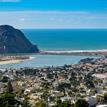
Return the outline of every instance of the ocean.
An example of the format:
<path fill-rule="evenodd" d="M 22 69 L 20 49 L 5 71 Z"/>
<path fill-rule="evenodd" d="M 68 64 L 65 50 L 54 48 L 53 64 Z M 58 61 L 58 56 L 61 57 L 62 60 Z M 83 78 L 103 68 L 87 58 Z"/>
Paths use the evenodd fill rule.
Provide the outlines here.
<path fill-rule="evenodd" d="M 47 50 L 45 51 L 54 50 L 54 51 L 57 50 L 62 51 L 67 50 L 65 51 L 78 50 L 94 50 L 107 49 L 107 29 L 71 29 L 73 30 L 67 29 L 47 29 L 26 29 L 22 30 L 27 38 L 34 44 L 37 44 L 40 50 Z M 13 68 L 31 67 L 32 68 L 36 67 L 53 66 L 62 66 L 65 64 L 73 64 L 78 63 L 78 61 L 84 58 L 91 57 L 93 56 L 77 56 L 59 55 L 31 55 L 36 58 L 32 60 L 27 60 L 23 62 L 15 64 L 0 65 L 0 67 L 1 69 L 8 68 L 8 69 Z"/>
<path fill-rule="evenodd" d="M 103 49 L 107 49 L 107 29 L 71 29 L 73 30 L 69 29 L 56 29 L 58 30 L 54 29 L 39 29 L 33 30 L 35 29 L 28 29 L 30 30 L 26 29 L 28 30 L 22 30 L 25 34 L 28 39 L 35 44 L 37 44 L 40 50 L 94 50 Z"/>

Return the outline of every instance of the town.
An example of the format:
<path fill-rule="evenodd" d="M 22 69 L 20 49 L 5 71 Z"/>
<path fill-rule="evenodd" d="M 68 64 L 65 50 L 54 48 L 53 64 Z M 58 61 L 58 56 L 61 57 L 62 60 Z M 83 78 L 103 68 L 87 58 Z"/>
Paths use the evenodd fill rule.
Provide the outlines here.
<path fill-rule="evenodd" d="M 61 66 L 54 67 L 54 66 L 49 67 L 37 68 L 30 68 L 10 69 L 1 69 L 0 71 L 0 107 L 2 107 L 2 99 L 4 98 L 3 93 L 8 94 L 5 99 L 10 95 L 10 96 L 15 95 L 14 99 L 18 101 L 20 106 L 16 106 L 19 107 L 101 107 L 98 105 L 106 105 L 107 103 L 107 58 L 105 55 L 104 57 L 96 58 L 89 58 L 83 59 L 78 62 L 78 64 L 74 64 Z M 8 107 L 17 107 L 12 104 L 13 105 Z M 9 102 L 11 100 L 8 100 L 8 104 Z M 107 107 L 107 106 L 103 106 L 106 107 Z"/>

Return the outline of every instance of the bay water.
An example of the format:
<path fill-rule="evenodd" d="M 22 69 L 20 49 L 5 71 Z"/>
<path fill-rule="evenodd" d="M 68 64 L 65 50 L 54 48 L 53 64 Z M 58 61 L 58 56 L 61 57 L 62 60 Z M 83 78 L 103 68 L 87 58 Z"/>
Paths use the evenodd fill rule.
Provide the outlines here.
<path fill-rule="evenodd" d="M 62 51 L 81 50 L 94 50 L 107 49 L 107 29 L 22 29 L 22 30 L 27 38 L 34 44 L 38 44 L 37 45 L 41 51 L 42 50 L 49 51 L 49 50 L 54 51 Z M 78 63 L 78 61 L 84 58 L 91 57 L 93 56 L 77 56 L 59 55 L 37 55 L 35 54 L 31 56 L 36 58 L 32 59 L 34 60 L 27 60 L 20 63 L 14 64 L 0 65 L 0 68 L 13 68 L 30 67 L 36 67 L 53 66 L 61 66 L 65 64 L 71 64 Z"/>

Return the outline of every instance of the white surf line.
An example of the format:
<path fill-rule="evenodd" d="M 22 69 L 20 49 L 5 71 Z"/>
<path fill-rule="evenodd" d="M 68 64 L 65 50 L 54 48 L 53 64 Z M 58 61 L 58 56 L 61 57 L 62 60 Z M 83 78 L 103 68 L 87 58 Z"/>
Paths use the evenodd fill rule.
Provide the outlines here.
<path fill-rule="evenodd" d="M 48 55 L 48 54 L 52 55 L 50 54 L 55 55 L 107 55 L 107 49 L 102 49 L 100 50 L 76 50 L 62 51 L 40 51 L 40 54 L 46 55 L 44 54 Z"/>
<path fill-rule="evenodd" d="M 85 52 L 107 52 L 107 49 L 102 49 L 100 50 L 75 50 L 63 51 L 40 51 L 40 53 L 72 53 Z"/>

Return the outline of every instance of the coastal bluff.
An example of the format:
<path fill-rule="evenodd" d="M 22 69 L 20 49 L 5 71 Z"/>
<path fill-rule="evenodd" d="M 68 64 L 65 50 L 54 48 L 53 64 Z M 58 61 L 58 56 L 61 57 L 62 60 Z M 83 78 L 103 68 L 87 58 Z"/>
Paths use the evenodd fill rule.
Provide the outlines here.
<path fill-rule="evenodd" d="M 18 29 L 16 29 L 13 27 L 9 25 L 0 25 L 0 54 L 9 54 L 24 53 L 38 53 L 39 51 L 38 47 L 35 45 L 34 45 L 27 39 L 22 31 Z"/>

